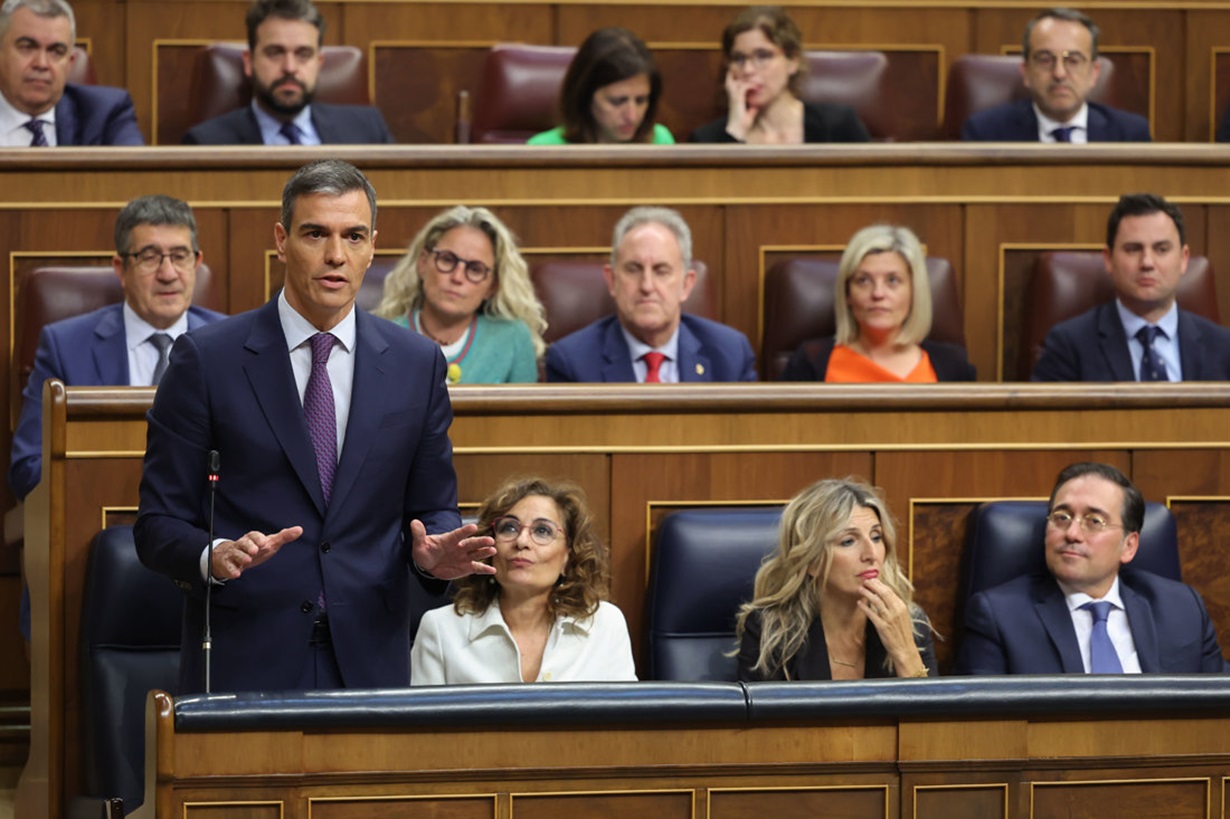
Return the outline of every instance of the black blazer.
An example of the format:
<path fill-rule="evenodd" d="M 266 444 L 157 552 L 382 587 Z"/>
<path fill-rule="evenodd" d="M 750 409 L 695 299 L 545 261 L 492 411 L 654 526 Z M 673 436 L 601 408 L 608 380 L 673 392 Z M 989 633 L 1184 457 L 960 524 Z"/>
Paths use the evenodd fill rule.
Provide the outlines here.
<path fill-rule="evenodd" d="M 1086 382 L 1137 381 L 1137 373 L 1133 372 L 1126 334 L 1114 302 L 1110 301 L 1097 306 L 1052 328 L 1046 336 L 1041 355 L 1031 375 L 1031 381 L 1056 382 Z M 1184 381 L 1230 381 L 1230 330 L 1180 308 L 1178 326 L 1180 361 Z"/>
<path fill-rule="evenodd" d="M 379 110 L 371 106 L 340 105 L 312 102 L 311 107 L 311 120 L 323 144 L 389 144 L 395 142 Z M 248 105 L 196 125 L 183 136 L 182 144 L 215 145 L 263 145 L 263 139 L 255 116 Z"/>
<path fill-rule="evenodd" d="M 804 103 L 804 143 L 850 142 L 869 142 L 871 137 L 852 107 L 842 104 L 816 103 Z M 697 143 L 736 143 L 741 142 L 725 131 L 727 121 L 724 116 L 697 129 L 690 135 L 690 141 Z"/>
<path fill-rule="evenodd" d="M 738 655 L 738 681 L 748 682 L 763 681 L 786 681 L 832 680 L 832 675 L 823 628 L 819 617 L 813 620 L 802 648 L 781 667 L 769 674 L 752 670 L 760 654 L 761 620 L 760 611 L 754 611 L 747 617 Z M 868 620 L 865 637 L 865 679 L 893 677 L 885 666 L 887 653 L 873 624 Z M 915 626 L 916 645 L 930 676 L 939 676 L 931 632 L 929 625 Z M 917 609 L 916 614 L 926 621 L 926 615 Z"/>
<path fill-rule="evenodd" d="M 814 339 L 803 343 L 793 354 L 781 376 L 781 381 L 824 381 L 830 356 L 835 345 L 835 339 L 831 337 L 823 339 Z M 969 362 L 964 348 L 951 343 L 923 340 L 920 345 L 927 354 L 940 382 L 955 381 L 976 381 L 976 368 Z"/>
<path fill-rule="evenodd" d="M 969 141 L 1015 141 L 1038 142 L 1038 121 L 1031 99 L 1023 98 L 973 114 L 962 125 L 961 139 Z M 1088 123 L 1088 142 L 1144 142 L 1151 141 L 1148 121 L 1140 115 L 1089 102 Z"/>

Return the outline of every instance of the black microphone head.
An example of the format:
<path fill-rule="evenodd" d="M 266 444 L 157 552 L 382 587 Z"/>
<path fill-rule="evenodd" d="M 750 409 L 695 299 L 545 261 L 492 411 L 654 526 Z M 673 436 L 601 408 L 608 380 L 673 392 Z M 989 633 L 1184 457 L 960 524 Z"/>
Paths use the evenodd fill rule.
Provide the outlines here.
<path fill-rule="evenodd" d="M 211 473 L 218 473 L 220 470 L 220 456 L 218 450 L 210 450 L 208 454 L 208 468 Z"/>

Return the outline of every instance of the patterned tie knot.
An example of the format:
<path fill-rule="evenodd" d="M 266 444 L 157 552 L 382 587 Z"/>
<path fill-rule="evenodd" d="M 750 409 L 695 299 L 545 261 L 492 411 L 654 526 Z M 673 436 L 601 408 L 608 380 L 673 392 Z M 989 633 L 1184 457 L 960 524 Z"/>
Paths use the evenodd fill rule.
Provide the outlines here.
<path fill-rule="evenodd" d="M 41 120 L 35 119 L 31 119 L 22 125 L 32 133 L 31 147 L 49 147 L 44 130 L 44 124 Z"/>
<path fill-rule="evenodd" d="M 327 364 L 336 339 L 331 333 L 316 333 L 311 339 L 313 362 L 314 366 L 328 365 Z"/>
<path fill-rule="evenodd" d="M 1140 365 L 1139 380 L 1143 382 L 1169 381 L 1167 369 L 1165 363 L 1152 345 L 1159 337 L 1166 338 L 1165 332 L 1159 327 L 1152 325 L 1145 325 L 1139 329 L 1135 336 L 1142 346 L 1142 355 Z"/>
<path fill-rule="evenodd" d="M 286 122 L 280 127 L 280 132 L 288 141 L 292 145 L 302 145 L 301 137 L 302 131 L 294 122 Z"/>
<path fill-rule="evenodd" d="M 1075 126 L 1066 126 L 1053 129 L 1050 133 L 1056 142 L 1065 143 L 1070 143 L 1072 135 L 1076 128 Z"/>
<path fill-rule="evenodd" d="M 1151 347 L 1156 339 L 1160 336 L 1164 337 L 1165 333 L 1161 328 L 1153 325 L 1145 325 L 1137 332 L 1136 337 L 1144 347 Z"/>
<path fill-rule="evenodd" d="M 647 363 L 647 371 L 645 383 L 660 383 L 661 379 L 660 372 L 661 366 L 666 359 L 666 355 L 660 352 L 653 351 L 643 354 L 642 359 Z"/>
<path fill-rule="evenodd" d="M 1080 608 L 1091 612 L 1094 623 L 1105 623 L 1108 619 L 1109 614 L 1113 607 L 1113 603 L 1103 600 L 1101 601 L 1090 601 L 1082 605 Z"/>

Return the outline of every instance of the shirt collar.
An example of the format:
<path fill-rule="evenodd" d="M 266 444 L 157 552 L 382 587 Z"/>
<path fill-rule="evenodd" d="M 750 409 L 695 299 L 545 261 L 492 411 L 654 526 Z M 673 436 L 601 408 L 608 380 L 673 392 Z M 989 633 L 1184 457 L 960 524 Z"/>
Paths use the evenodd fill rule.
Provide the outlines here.
<path fill-rule="evenodd" d="M 500 631 L 511 634 L 502 616 L 497 598 L 483 613 L 474 615 L 469 626 L 468 639 L 472 642 L 492 631 Z M 587 635 L 593 624 L 593 617 L 581 619 L 568 615 L 559 615 L 552 629 L 577 631 Z"/>
<path fill-rule="evenodd" d="M 281 129 L 284 123 L 268 113 L 253 98 L 251 107 L 262 135 L 262 143 L 267 144 L 283 144 L 279 141 L 272 141 L 275 136 L 278 140 L 282 140 Z M 311 119 L 311 108 L 310 104 L 302 109 L 292 121 L 299 129 L 301 134 L 306 135 L 316 134 Z"/>
<path fill-rule="evenodd" d="M 1086 593 L 1072 590 L 1061 581 L 1055 580 L 1066 597 L 1065 598 L 1070 613 L 1079 609 L 1082 605 L 1095 599 Z M 1121 598 L 1119 577 L 1116 575 L 1107 593 L 1100 599 L 1111 603 L 1117 610 L 1124 610 L 1124 606 Z"/>
<path fill-rule="evenodd" d="M 621 322 L 620 328 L 630 352 L 633 361 L 638 361 L 648 352 L 656 351 L 664 354 L 669 361 L 678 363 L 677 351 L 678 347 L 679 325 L 677 324 L 674 332 L 665 344 L 659 347 L 652 347 L 646 344 L 633 335 Z"/>
<path fill-rule="evenodd" d="M 19 129 L 28 137 L 32 138 L 33 134 L 23 125 L 33 118 L 28 114 L 15 108 L 1 92 L 0 94 L 0 134 L 8 135 Z M 55 106 L 34 118 L 44 122 L 44 131 L 50 141 L 54 143 L 55 139 L 56 110 Z"/>
<path fill-rule="evenodd" d="M 294 350 L 320 331 L 288 304 L 284 287 L 278 294 L 278 313 L 288 350 Z M 352 304 L 349 313 L 336 325 L 328 331 L 347 352 L 353 352 L 356 338 L 356 307 Z"/>
<path fill-rule="evenodd" d="M 1075 127 L 1085 134 L 1087 142 L 1088 128 L 1088 104 L 1084 103 L 1076 114 L 1068 122 L 1059 122 L 1046 116 L 1034 102 L 1033 107 L 1038 122 L 1040 140 L 1054 142 L 1051 132 L 1057 128 L 1064 127 Z"/>
<path fill-rule="evenodd" d="M 151 335 L 161 332 L 167 334 L 174 340 L 188 330 L 188 322 L 187 311 L 181 314 L 177 320 L 166 329 L 155 328 L 139 316 L 125 300 L 122 309 L 127 349 L 131 350 L 148 341 Z"/>
<path fill-rule="evenodd" d="M 1141 328 L 1150 323 L 1127 308 L 1120 299 L 1116 298 L 1115 305 L 1125 332 L 1126 337 L 1130 339 L 1134 338 Z M 1154 325 L 1158 327 L 1166 334 L 1166 338 L 1171 341 L 1177 340 L 1178 316 L 1177 302 L 1172 302 L 1171 307 Z"/>

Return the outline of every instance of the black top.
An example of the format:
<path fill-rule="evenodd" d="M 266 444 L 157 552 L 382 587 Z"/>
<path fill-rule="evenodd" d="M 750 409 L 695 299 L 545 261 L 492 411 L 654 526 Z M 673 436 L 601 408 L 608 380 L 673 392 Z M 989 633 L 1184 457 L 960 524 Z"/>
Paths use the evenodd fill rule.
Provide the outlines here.
<path fill-rule="evenodd" d="M 767 674 L 753 668 L 759 658 L 761 634 L 761 611 L 753 611 L 746 620 L 738 656 L 738 681 L 832 680 L 832 675 L 822 623 L 818 617 L 811 624 L 805 641 L 798 653 L 788 659 L 784 665 Z M 866 679 L 895 677 L 885 666 L 887 653 L 873 624 L 869 620 L 866 627 L 864 675 Z M 915 624 L 915 641 L 929 676 L 939 676 L 931 633 L 925 613 L 916 608 L 914 615 L 924 621 L 924 625 Z"/>
<path fill-rule="evenodd" d="M 845 104 L 813 103 L 804 102 L 804 143 L 852 142 L 868 142 L 871 138 L 853 108 Z M 726 117 L 713 121 L 695 130 L 689 140 L 696 143 L 741 143 L 726 131 Z"/>
<path fill-rule="evenodd" d="M 781 376 L 781 381 L 824 381 L 830 356 L 835 345 L 835 338 L 806 340 L 792 355 Z M 968 360 L 964 348 L 951 343 L 924 340 L 919 344 L 927 354 L 939 382 L 956 381 L 976 381 L 976 369 Z"/>

